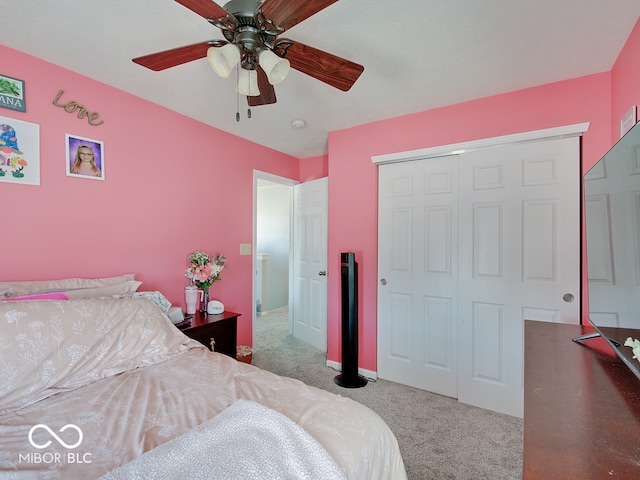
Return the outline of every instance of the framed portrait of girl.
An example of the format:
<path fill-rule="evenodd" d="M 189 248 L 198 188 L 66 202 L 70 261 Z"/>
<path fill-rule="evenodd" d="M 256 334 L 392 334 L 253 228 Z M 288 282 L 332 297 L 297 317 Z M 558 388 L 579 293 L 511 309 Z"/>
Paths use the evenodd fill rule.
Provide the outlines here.
<path fill-rule="evenodd" d="M 67 176 L 98 180 L 105 180 L 104 145 L 102 141 L 66 134 L 66 172 Z"/>

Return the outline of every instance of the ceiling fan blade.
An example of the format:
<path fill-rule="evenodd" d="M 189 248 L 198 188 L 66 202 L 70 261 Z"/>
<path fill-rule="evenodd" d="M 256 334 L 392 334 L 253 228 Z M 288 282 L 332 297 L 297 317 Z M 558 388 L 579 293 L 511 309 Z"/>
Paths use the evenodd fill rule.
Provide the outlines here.
<path fill-rule="evenodd" d="M 222 46 L 228 42 L 220 40 L 213 40 L 176 48 L 132 59 L 133 62 L 155 71 L 159 71 L 189 62 L 201 58 L 206 57 L 208 49 L 213 46 Z"/>
<path fill-rule="evenodd" d="M 258 106 L 262 105 L 273 104 L 277 102 L 274 86 L 270 84 L 266 74 L 259 65 L 257 69 L 258 87 L 260 92 L 260 96 L 248 96 L 247 99 L 249 106 Z"/>
<path fill-rule="evenodd" d="M 208 20 L 211 19 L 217 19 L 229 16 L 228 12 L 217 4 L 210 0 L 175 0 L 180 4 L 188 8 L 194 12 Z"/>
<path fill-rule="evenodd" d="M 268 20 L 276 26 L 281 28 L 281 31 L 287 30 L 318 12 L 339 0 L 265 0 L 259 9 Z"/>
<path fill-rule="evenodd" d="M 285 39 L 277 41 L 274 47 L 274 51 L 280 56 L 289 60 L 291 67 L 319 80 L 343 91 L 348 91 L 359 77 L 364 70 L 363 66 L 342 58 L 300 43 Z"/>

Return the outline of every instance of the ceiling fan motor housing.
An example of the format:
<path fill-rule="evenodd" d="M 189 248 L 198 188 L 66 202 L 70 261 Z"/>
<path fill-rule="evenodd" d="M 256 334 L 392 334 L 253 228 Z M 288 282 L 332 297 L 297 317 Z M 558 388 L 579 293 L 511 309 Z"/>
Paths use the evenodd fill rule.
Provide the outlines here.
<path fill-rule="evenodd" d="M 235 44 L 240 48 L 242 57 L 242 67 L 246 69 L 255 69 L 258 63 L 257 57 L 261 50 L 274 48 L 272 46 L 275 36 L 266 32 L 256 24 L 255 18 L 255 14 L 261 5 L 262 1 L 252 0 L 233 0 L 224 5 L 224 9 L 237 19 L 238 25 L 235 29 L 223 29 L 222 32 L 225 38 L 231 43 Z"/>
<path fill-rule="evenodd" d="M 262 2 L 257 0 L 232 0 L 225 4 L 223 8 L 229 13 L 237 17 L 238 18 L 242 16 L 248 16 L 252 18 L 256 10 L 261 6 Z"/>

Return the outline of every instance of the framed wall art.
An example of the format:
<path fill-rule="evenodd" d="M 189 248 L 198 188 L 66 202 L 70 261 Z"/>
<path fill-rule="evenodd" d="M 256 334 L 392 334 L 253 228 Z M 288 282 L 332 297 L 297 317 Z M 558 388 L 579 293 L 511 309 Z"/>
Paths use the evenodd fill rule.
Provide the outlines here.
<path fill-rule="evenodd" d="M 25 85 L 24 81 L 3 75 L 0 74 L 0 107 L 21 112 L 26 112 Z"/>
<path fill-rule="evenodd" d="M 66 134 L 66 168 L 67 176 L 98 180 L 105 180 L 104 144 L 102 141 Z"/>
<path fill-rule="evenodd" d="M 10 118 L 0 116 L 0 182 L 17 183 L 31 185 L 40 185 L 40 156 L 39 133 L 39 125 Z"/>

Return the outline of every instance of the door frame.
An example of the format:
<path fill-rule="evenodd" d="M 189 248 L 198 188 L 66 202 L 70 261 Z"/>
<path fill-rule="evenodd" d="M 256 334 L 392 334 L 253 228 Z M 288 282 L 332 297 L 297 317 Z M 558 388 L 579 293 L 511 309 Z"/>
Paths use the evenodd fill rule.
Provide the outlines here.
<path fill-rule="evenodd" d="M 375 156 L 370 157 L 375 166 L 389 163 L 406 162 L 414 160 L 421 160 L 445 156 L 458 155 L 469 151 L 510 144 L 540 140 L 550 140 L 556 138 L 564 138 L 582 136 L 589 130 L 590 122 L 574 124 L 499 136 L 470 141 L 424 148 Z M 583 238 L 584 226 L 581 220 L 580 248 L 583 249 Z M 583 318 L 584 299 L 581 299 L 581 308 L 580 321 L 582 324 Z M 580 270 L 581 283 L 584 281 L 581 261 Z M 379 354 L 378 347 L 376 343 L 376 360 Z M 582 158 L 580 164 L 580 172 L 583 173 Z M 376 325 L 378 322 L 378 306 L 376 312 Z M 582 197 L 580 201 L 581 209 L 580 213 L 582 216 Z M 583 197 L 582 186 L 579 193 Z M 379 278 L 379 272 L 375 273 Z"/>
<path fill-rule="evenodd" d="M 290 266 L 289 271 L 289 305 L 295 301 L 292 294 L 292 286 L 293 272 L 291 265 L 293 258 L 293 220 L 294 216 L 293 207 L 293 187 L 301 182 L 299 181 L 255 169 L 253 171 L 253 201 L 252 224 L 252 249 L 251 253 L 252 259 L 252 344 L 255 348 L 256 342 L 256 303 L 257 297 L 256 288 L 257 248 L 257 210 L 258 188 L 259 179 L 281 185 L 291 187 L 289 198 L 290 211 L 289 218 L 289 262 Z M 292 331 L 292 318 L 289 312 L 288 324 L 290 334 Z M 288 311 L 291 312 L 291 307 Z"/>
<path fill-rule="evenodd" d="M 585 123 L 575 124 L 500 136 L 470 141 L 425 148 L 414 150 L 381 155 L 371 157 L 372 162 L 377 165 L 387 163 L 391 163 L 425 159 L 460 154 L 472 150 L 476 150 L 508 144 L 538 140 L 549 140 L 555 138 L 566 138 L 570 137 L 581 136 L 589 129 L 590 121 Z"/>

